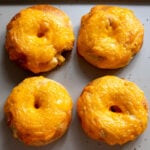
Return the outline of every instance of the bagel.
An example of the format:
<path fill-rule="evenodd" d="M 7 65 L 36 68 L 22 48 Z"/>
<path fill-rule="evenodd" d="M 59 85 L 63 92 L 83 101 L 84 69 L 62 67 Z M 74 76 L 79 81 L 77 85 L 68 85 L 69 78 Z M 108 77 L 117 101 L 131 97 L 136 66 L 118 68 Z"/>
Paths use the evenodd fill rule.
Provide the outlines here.
<path fill-rule="evenodd" d="M 132 11 L 126 8 L 123 8 L 115 6 L 99 5 L 97 5 L 92 8 L 90 12 L 84 15 L 81 20 L 81 25 L 79 31 L 77 43 L 77 50 L 80 56 L 81 56 L 89 63 L 98 68 L 105 69 L 115 69 L 123 67 L 127 65 L 133 57 L 134 55 L 140 51 L 143 41 L 144 32 L 144 28 L 141 22 L 137 18 Z"/>
<path fill-rule="evenodd" d="M 21 141 L 27 145 L 36 146 L 40 146 L 45 145 L 54 141 L 61 137 L 67 130 L 69 126 L 71 119 L 72 113 L 72 100 L 69 94 L 65 88 L 60 84 L 55 81 L 49 79 L 41 76 L 37 77 L 31 77 L 24 80 L 18 85 L 14 87 L 7 99 L 4 106 L 4 111 L 6 119 L 8 126 L 13 130 L 13 136 Z"/>
<path fill-rule="evenodd" d="M 49 71 L 53 69 L 57 66 L 62 64 L 65 60 L 64 53 L 72 50 L 74 41 L 74 35 L 70 19 L 63 11 L 50 5 L 34 5 L 36 6 L 29 7 L 22 10 L 11 19 L 7 26 L 6 39 L 5 46 L 9 56 L 10 60 L 14 61 L 25 69 L 29 70 L 34 73 L 37 73 Z"/>
<path fill-rule="evenodd" d="M 86 134 L 91 138 L 98 141 L 102 141 L 110 145 L 123 144 L 133 140 L 137 137 L 142 133 L 143 133 L 147 126 L 148 122 L 148 104 L 143 92 L 136 84 L 130 81 L 113 76 L 106 76 L 95 79 L 91 82 L 83 89 L 82 93 L 79 98 L 77 104 L 77 110 L 81 123 L 83 129 Z"/>

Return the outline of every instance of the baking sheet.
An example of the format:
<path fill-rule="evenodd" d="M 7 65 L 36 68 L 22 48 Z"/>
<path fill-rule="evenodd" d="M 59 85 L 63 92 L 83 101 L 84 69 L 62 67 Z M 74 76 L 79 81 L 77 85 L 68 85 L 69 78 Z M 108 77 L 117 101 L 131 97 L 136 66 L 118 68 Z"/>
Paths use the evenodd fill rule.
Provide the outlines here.
<path fill-rule="evenodd" d="M 25 145 L 12 137 L 12 135 L 9 129 L 5 123 L 3 111 L 3 107 L 4 103 L 12 88 L 24 79 L 29 76 L 33 76 L 35 75 L 22 69 L 17 66 L 9 60 L 4 48 L 6 26 L 10 19 L 20 10 L 26 7 L 32 5 L 15 5 L 17 4 L 11 5 L 6 4 L 4 5 L 0 5 L 0 150 L 9 150 L 13 149 L 18 150 L 148 150 L 150 146 L 150 124 L 143 134 L 134 141 L 126 144 L 122 146 L 110 146 L 101 142 L 94 141 L 88 138 L 84 133 L 81 128 L 76 112 L 76 102 L 83 88 L 87 83 L 96 78 L 105 75 L 110 74 L 125 78 L 130 80 L 134 82 L 144 91 L 147 98 L 150 102 L 150 68 L 149 70 L 150 62 L 150 22 L 150 6 L 146 4 L 144 5 L 138 5 L 134 4 L 130 5 L 120 4 L 115 4 L 122 7 L 126 7 L 132 9 L 140 20 L 144 24 L 145 30 L 144 42 L 141 51 L 134 58 L 129 65 L 121 69 L 113 70 L 101 70 L 93 67 L 87 63 L 81 58 L 77 55 L 76 50 L 76 43 L 73 50 L 66 63 L 62 66 L 50 72 L 40 74 L 59 82 L 65 86 L 68 90 L 72 97 L 74 102 L 72 122 L 68 131 L 61 139 L 53 143 L 46 146 L 40 147 L 30 147 Z M 55 4 L 53 2 L 53 5 L 65 11 L 69 15 L 72 22 L 76 38 L 79 30 L 81 16 L 88 12 L 92 6 L 97 3 L 85 4 L 63 4 L 59 3 Z"/>
<path fill-rule="evenodd" d="M 106 1 L 102 0 L 41 0 L 43 1 L 39 0 L 21 0 L 23 1 L 19 0 L 0 0 L 0 4 L 8 4 L 6 5 L 11 4 L 27 4 L 31 3 L 29 4 L 34 3 L 34 4 L 37 3 L 35 4 L 40 3 L 49 3 L 53 4 L 51 3 L 56 4 L 58 3 L 63 4 L 74 4 L 72 3 L 76 4 L 80 4 L 82 3 L 87 4 L 91 3 L 89 4 L 94 3 L 112 3 L 127 4 L 135 4 L 133 5 L 137 4 L 135 5 L 140 4 L 144 4 L 142 5 L 150 4 L 150 1 L 148 0 L 120 0 L 122 1 L 118 0 L 104 0 Z"/>

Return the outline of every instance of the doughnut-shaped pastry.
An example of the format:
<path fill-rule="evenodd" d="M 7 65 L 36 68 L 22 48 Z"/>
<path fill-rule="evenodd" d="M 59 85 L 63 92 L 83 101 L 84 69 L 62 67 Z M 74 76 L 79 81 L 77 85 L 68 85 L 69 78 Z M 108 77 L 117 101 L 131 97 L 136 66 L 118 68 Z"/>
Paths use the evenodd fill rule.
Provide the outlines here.
<path fill-rule="evenodd" d="M 110 145 L 120 144 L 120 145 L 133 140 L 143 132 L 147 126 L 148 122 L 148 105 L 145 97 L 143 92 L 135 83 L 113 76 L 103 76 L 105 77 L 98 78 L 93 81 L 86 86 L 78 100 L 77 105 L 77 110 L 79 117 L 81 120 L 81 124 L 83 129 L 87 135 L 93 139 L 100 141 L 103 141 Z"/>
<path fill-rule="evenodd" d="M 59 9 L 49 5 L 37 5 L 22 10 L 11 19 L 7 26 L 6 40 L 5 45 L 7 51 L 9 55 L 10 60 L 17 62 L 20 66 L 33 72 L 34 73 L 45 72 L 51 70 L 57 66 L 62 64 L 66 60 L 62 53 L 72 50 L 74 41 L 74 35 L 70 19 L 63 11 Z"/>
<path fill-rule="evenodd" d="M 136 17 L 132 11 L 126 8 L 116 7 L 118 6 L 112 6 L 98 5 L 94 7 L 93 7 L 90 12 L 82 17 L 81 24 L 78 37 L 77 46 L 78 53 L 88 62 L 98 68 L 107 69 L 114 69 L 118 68 L 123 67 L 129 63 L 132 58 L 136 53 L 140 51 L 143 42 L 144 28 L 142 24 Z"/>
<path fill-rule="evenodd" d="M 63 86 L 56 82 L 52 80 L 40 76 L 38 77 L 31 77 L 26 79 L 13 89 L 6 102 L 4 108 L 6 119 L 9 126 L 13 132 L 13 136 L 28 145 L 39 146 L 47 144 L 56 140 L 62 136 L 65 133 L 69 126 L 71 119 L 72 104 L 72 100 L 69 94 Z"/>

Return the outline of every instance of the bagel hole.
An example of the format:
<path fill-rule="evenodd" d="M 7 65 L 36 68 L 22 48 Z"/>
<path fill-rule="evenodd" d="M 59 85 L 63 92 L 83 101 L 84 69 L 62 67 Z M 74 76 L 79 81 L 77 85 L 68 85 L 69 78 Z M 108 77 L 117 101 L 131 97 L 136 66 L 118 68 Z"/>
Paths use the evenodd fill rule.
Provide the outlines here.
<path fill-rule="evenodd" d="M 38 109 L 42 106 L 41 105 L 38 100 L 35 100 L 34 104 L 34 108 L 37 109 Z"/>
<path fill-rule="evenodd" d="M 41 38 L 45 36 L 48 31 L 48 30 L 47 26 L 43 25 L 41 25 L 37 32 L 37 37 Z"/>
<path fill-rule="evenodd" d="M 111 17 L 108 18 L 109 26 L 112 27 L 114 29 L 116 29 L 117 26 L 115 20 Z"/>
<path fill-rule="evenodd" d="M 39 32 L 38 31 L 37 36 L 40 38 L 44 37 L 45 33 L 46 32 Z"/>
<path fill-rule="evenodd" d="M 123 111 L 116 105 L 114 105 L 110 107 L 110 111 L 117 113 L 121 113 Z"/>

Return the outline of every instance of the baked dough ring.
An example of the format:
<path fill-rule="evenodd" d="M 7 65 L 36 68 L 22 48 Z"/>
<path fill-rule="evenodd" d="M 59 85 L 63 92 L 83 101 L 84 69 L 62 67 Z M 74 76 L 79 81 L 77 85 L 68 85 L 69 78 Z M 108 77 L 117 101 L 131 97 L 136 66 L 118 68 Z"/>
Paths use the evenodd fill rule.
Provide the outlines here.
<path fill-rule="evenodd" d="M 123 67 L 128 64 L 134 55 L 139 51 L 141 47 L 143 42 L 144 28 L 140 21 L 138 20 L 132 11 L 126 8 L 116 7 L 118 6 L 112 6 L 98 5 L 94 7 L 93 7 L 89 13 L 83 16 L 81 22 L 81 26 L 79 32 L 77 44 L 78 53 L 88 62 L 93 65 L 99 68 L 106 69 L 114 69 L 118 68 Z"/>
<path fill-rule="evenodd" d="M 63 86 L 56 82 L 52 80 L 40 76 L 38 77 L 32 77 L 26 79 L 13 89 L 6 102 L 4 108 L 6 119 L 8 124 L 11 128 L 13 132 L 14 137 L 22 141 L 28 145 L 39 146 L 47 144 L 61 137 L 67 130 L 71 120 L 72 100 L 69 94 Z"/>
<path fill-rule="evenodd" d="M 10 60 L 17 62 L 21 66 L 35 73 L 43 72 L 51 70 L 57 66 L 62 64 L 65 60 L 62 54 L 63 52 L 72 50 L 74 41 L 74 35 L 70 19 L 63 11 L 59 9 L 49 5 L 37 5 L 22 10 L 14 16 L 7 26 L 7 30 L 5 47 L 9 55 Z"/>
<path fill-rule="evenodd" d="M 104 76 L 93 81 L 86 86 L 78 100 L 77 104 L 77 108 L 78 114 L 80 118 L 83 129 L 87 135 L 93 139 L 100 141 L 103 141 L 111 145 L 119 144 L 123 144 L 129 141 L 133 140 L 144 131 L 147 125 L 148 121 L 148 105 L 145 97 L 143 91 L 139 89 L 135 83 L 113 76 Z"/>

